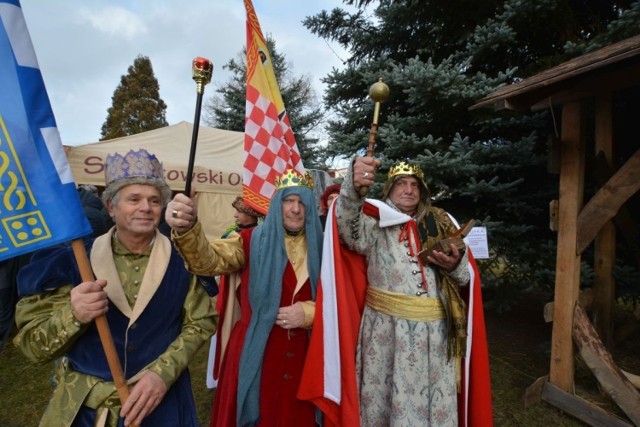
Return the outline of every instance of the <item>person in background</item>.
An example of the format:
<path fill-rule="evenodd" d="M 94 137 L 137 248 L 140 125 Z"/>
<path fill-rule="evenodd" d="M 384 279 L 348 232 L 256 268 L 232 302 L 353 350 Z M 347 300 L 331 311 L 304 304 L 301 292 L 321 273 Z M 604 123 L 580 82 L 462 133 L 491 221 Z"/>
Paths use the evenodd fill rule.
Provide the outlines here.
<path fill-rule="evenodd" d="M 240 315 L 232 330 L 221 364 L 219 382 L 214 402 L 211 425 L 228 427 L 258 424 L 268 426 L 315 426 L 315 407 L 312 403 L 297 399 L 296 395 L 309 341 L 309 332 L 315 313 L 315 300 L 320 270 L 322 238 L 322 229 L 317 213 L 311 174 L 301 175 L 293 170 L 289 170 L 275 181 L 276 190 L 270 202 L 268 214 L 262 224 L 230 235 L 225 239 L 207 241 L 200 223 L 195 220 L 197 213 L 194 201 L 179 193 L 168 206 L 166 220 L 172 227 L 172 239 L 193 273 L 209 275 L 239 272 L 241 283 L 237 292 L 240 306 Z"/>
<path fill-rule="evenodd" d="M 15 306 L 18 299 L 17 286 L 17 276 L 20 270 L 24 265 L 28 264 L 31 254 L 24 254 L 0 261 L 0 351 L 2 351 L 5 345 L 14 329 L 14 322 Z"/>
<path fill-rule="evenodd" d="M 333 184 L 326 187 L 321 197 L 321 208 L 322 212 L 320 218 L 323 229 L 325 228 L 328 210 L 332 203 L 338 196 L 340 192 L 341 184 Z"/>
<path fill-rule="evenodd" d="M 242 196 L 238 196 L 232 203 L 232 207 L 236 210 L 234 217 L 235 221 L 233 225 L 227 228 L 222 234 L 221 238 L 227 238 L 231 232 L 239 232 L 242 230 L 255 227 L 258 223 L 260 221 L 264 219 L 264 215 L 261 214 L 245 204 Z"/>
<path fill-rule="evenodd" d="M 56 368 L 54 392 L 41 421 L 42 426 L 138 425 L 143 426 L 199 426 L 187 367 L 200 347 L 215 330 L 216 316 L 203 289 L 185 269 L 183 261 L 166 238 L 157 229 L 162 209 L 172 195 L 163 177 L 163 167 L 156 157 L 143 149 L 125 155 L 115 154 L 107 157 L 105 167 L 106 188 L 102 196 L 115 225 L 109 232 L 97 238 L 89 249 L 91 264 L 97 281 L 82 281 L 71 248 L 59 247 L 36 252 L 30 264 L 22 269 L 18 278 L 21 299 L 17 305 L 16 321 L 20 331 L 13 341 L 31 361 L 38 362 L 50 361 L 64 356 Z M 128 399 L 121 406 L 94 320 L 101 315 L 106 317 L 120 362 L 130 389 Z"/>

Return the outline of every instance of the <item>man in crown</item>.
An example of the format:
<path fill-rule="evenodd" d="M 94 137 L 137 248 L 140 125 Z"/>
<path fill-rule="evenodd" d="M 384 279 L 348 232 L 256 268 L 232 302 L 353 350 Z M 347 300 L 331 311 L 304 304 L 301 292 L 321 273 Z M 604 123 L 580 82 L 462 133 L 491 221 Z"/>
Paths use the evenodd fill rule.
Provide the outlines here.
<path fill-rule="evenodd" d="M 470 282 L 469 251 L 450 244 L 450 251 L 436 251 L 423 263 L 417 255 L 420 251 L 451 235 L 457 228 L 446 212 L 433 206 L 422 170 L 417 166 L 401 162 L 390 169 L 381 200 L 365 199 L 363 195 L 373 183 L 380 161 L 371 157 L 356 157 L 349 169 L 335 205 L 335 213 L 327 223 L 327 236 L 334 230 L 343 245 L 361 257 L 339 248 L 334 251 L 342 258 L 329 254 L 336 273 L 322 276 L 321 322 L 313 326 L 325 331 L 339 329 L 339 354 L 341 378 L 337 382 L 328 377 L 316 387 L 312 384 L 313 372 L 335 360 L 327 349 L 331 340 L 326 338 L 319 345 L 314 334 L 310 356 L 321 350 L 324 355 L 321 359 L 310 358 L 303 373 L 310 386 L 299 394 L 316 402 L 331 421 L 339 425 L 393 425 L 458 426 L 458 388 L 461 384 L 460 360 L 465 354 L 466 322 L 465 305 L 457 288 Z M 324 311 L 336 306 L 339 323 L 332 324 L 331 315 L 325 318 Z M 325 403 L 324 396 L 341 396 L 336 405 Z M 362 314 L 358 322 L 353 320 L 353 312 Z M 335 305 L 327 302 L 335 294 Z M 345 337 L 357 336 L 357 342 Z M 459 420 L 466 426 L 466 417 Z"/>
<path fill-rule="evenodd" d="M 226 238 L 208 242 L 198 221 L 194 201 L 182 194 L 176 195 L 167 208 L 166 221 L 172 228 L 172 239 L 192 272 L 209 276 L 240 272 L 241 283 L 237 291 L 240 307 L 240 315 L 232 330 L 221 362 L 219 380 L 212 413 L 211 425 L 228 427 L 249 425 L 282 426 L 315 426 L 315 408 L 312 403 L 297 399 L 296 395 L 309 340 L 309 330 L 314 320 L 316 291 L 320 272 L 322 229 L 316 209 L 311 175 L 289 170 L 275 181 L 276 190 L 270 202 L 269 210 L 263 223 L 254 228 L 243 230 Z"/>
<path fill-rule="evenodd" d="M 105 167 L 105 188 L 102 197 L 115 225 L 109 232 L 97 238 L 89 249 L 91 265 L 98 281 L 82 281 L 70 247 L 47 249 L 35 254 L 31 264 L 22 269 L 19 278 L 19 289 L 23 299 L 18 303 L 16 321 L 21 330 L 14 341 L 31 361 L 44 362 L 61 358 L 56 367 L 54 392 L 41 422 L 42 426 L 140 425 L 145 426 L 199 426 L 187 367 L 198 349 L 215 331 L 216 317 L 204 290 L 186 270 L 182 259 L 172 247 L 172 243 L 157 230 L 162 210 L 171 197 L 171 192 L 164 180 L 162 165 L 155 156 L 143 149 L 107 157 Z M 127 400 L 121 406 L 94 319 L 105 314 L 130 391 Z"/>

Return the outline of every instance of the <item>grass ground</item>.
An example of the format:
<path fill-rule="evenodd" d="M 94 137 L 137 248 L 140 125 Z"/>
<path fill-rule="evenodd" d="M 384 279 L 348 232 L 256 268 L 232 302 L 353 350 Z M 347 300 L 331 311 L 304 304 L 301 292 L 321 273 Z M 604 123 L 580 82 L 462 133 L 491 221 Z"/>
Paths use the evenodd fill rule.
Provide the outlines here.
<path fill-rule="evenodd" d="M 8 343 L 0 354 L 0 427 L 26 427 L 37 426 L 40 418 L 45 409 L 52 390 L 50 380 L 52 372 L 52 363 L 40 365 L 33 364 L 24 358 L 17 348 L 12 343 Z M 208 353 L 208 346 L 199 351 L 194 362 L 190 368 L 192 377 L 193 389 L 199 418 L 202 426 L 209 426 L 210 412 L 214 391 L 206 388 L 205 378 Z"/>
<path fill-rule="evenodd" d="M 553 426 L 568 427 L 585 425 L 556 408 L 543 402 L 524 409 L 523 397 L 525 390 L 538 378 L 548 374 L 551 327 L 542 320 L 542 307 L 544 302 L 537 299 L 526 299 L 517 309 L 501 314 L 487 311 L 486 315 L 491 367 L 494 418 L 496 426 L 509 426 L 542 427 Z M 51 364 L 33 365 L 24 358 L 10 342 L 0 354 L 0 427 L 23 427 L 36 426 L 51 393 L 50 378 L 52 369 Z M 199 418 L 202 426 L 209 426 L 210 409 L 214 391 L 206 389 L 205 380 L 208 346 L 204 346 L 198 353 L 191 369 L 193 386 Z M 578 361 L 576 373 L 576 394 L 611 410 L 616 410 L 599 392 L 593 376 Z M 640 372 L 639 350 L 640 344 L 637 333 L 627 339 L 613 357 L 624 369 L 636 373 Z"/>

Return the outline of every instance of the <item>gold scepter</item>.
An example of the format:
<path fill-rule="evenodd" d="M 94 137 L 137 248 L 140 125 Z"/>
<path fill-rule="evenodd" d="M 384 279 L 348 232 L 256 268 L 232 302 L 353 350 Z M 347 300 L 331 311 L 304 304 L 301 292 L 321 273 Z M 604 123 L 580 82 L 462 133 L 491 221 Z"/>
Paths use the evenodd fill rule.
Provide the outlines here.
<path fill-rule="evenodd" d="M 213 68 L 213 65 L 211 61 L 202 57 L 196 57 L 192 62 L 192 76 L 197 85 L 197 99 L 195 113 L 190 151 L 185 188 L 185 193 L 189 198 L 191 194 L 191 185 L 194 166 L 197 141 L 204 88 L 211 80 Z"/>
<path fill-rule="evenodd" d="M 390 90 L 388 86 L 384 83 L 382 78 L 378 78 L 380 79 L 369 88 L 369 96 L 374 102 L 374 113 L 369 135 L 368 144 L 367 156 L 372 158 L 374 151 L 378 129 L 378 122 L 380 110 L 380 104 L 388 98 Z M 367 194 L 369 187 L 364 186 L 360 188 L 360 194 L 363 198 Z"/>

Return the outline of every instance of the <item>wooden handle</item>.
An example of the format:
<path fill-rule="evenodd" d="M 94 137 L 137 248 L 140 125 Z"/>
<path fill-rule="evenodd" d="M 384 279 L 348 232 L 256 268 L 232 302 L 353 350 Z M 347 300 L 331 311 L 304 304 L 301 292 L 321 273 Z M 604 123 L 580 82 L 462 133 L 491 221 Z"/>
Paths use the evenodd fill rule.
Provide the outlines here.
<path fill-rule="evenodd" d="M 121 403 L 123 406 L 129 395 L 129 391 L 117 353 L 111 332 L 105 314 L 95 318 L 95 322 L 114 382 Z M 96 281 L 87 255 L 85 246 L 81 238 L 72 241 L 72 247 L 76 261 L 78 266 L 82 281 Z"/>

